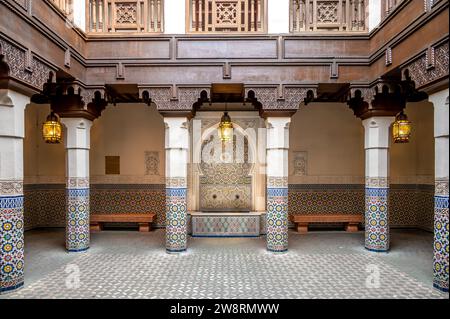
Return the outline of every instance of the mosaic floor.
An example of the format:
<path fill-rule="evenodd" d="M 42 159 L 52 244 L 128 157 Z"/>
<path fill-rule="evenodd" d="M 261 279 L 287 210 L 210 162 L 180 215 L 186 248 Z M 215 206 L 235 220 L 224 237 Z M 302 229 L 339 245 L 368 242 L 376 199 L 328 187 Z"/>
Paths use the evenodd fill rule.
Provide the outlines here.
<path fill-rule="evenodd" d="M 266 252 L 264 239 L 254 238 L 236 239 L 190 238 L 188 252 L 180 255 L 166 255 L 164 248 L 164 230 L 157 230 L 147 234 L 131 231 L 106 231 L 92 235 L 90 250 L 83 253 L 67 254 L 64 249 L 64 231 L 59 229 L 30 231 L 26 233 L 26 286 L 17 292 L 4 295 L 0 298 L 228 298 L 375 298 L 449 298 L 448 294 L 440 293 L 432 288 L 432 234 L 424 232 L 392 230 L 392 251 L 387 254 L 371 253 L 363 249 L 363 233 L 351 234 L 343 232 L 311 232 L 305 236 L 290 231 L 290 249 L 287 254 L 277 255 Z"/>

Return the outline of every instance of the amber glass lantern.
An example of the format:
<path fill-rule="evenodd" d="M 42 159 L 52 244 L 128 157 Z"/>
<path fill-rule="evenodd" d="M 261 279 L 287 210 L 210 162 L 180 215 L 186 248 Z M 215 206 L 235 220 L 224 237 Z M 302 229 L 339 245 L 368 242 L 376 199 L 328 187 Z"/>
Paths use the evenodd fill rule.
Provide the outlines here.
<path fill-rule="evenodd" d="M 233 139 L 233 127 L 230 116 L 229 117 L 228 112 L 225 112 L 221 119 L 221 121 L 218 130 L 219 138 L 220 138 L 222 142 L 227 142 Z"/>
<path fill-rule="evenodd" d="M 53 112 L 51 112 L 51 114 L 47 117 L 46 121 L 43 125 L 43 137 L 45 142 L 51 144 L 58 144 L 61 142 L 62 134 L 62 127 L 58 116 Z"/>
<path fill-rule="evenodd" d="M 397 143 L 408 143 L 410 138 L 412 129 L 411 124 L 413 124 L 409 121 L 407 116 L 402 112 L 401 113 L 397 115 L 396 119 L 393 125 L 393 134 L 394 142 Z"/>

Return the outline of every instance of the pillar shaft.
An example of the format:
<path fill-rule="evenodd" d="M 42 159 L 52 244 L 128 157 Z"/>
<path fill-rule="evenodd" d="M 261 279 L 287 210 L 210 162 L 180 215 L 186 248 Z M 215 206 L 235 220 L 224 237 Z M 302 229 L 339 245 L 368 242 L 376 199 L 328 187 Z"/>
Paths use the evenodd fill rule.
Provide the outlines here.
<path fill-rule="evenodd" d="M 175 118 L 165 118 L 166 130 L 165 140 L 166 154 L 166 249 L 170 253 L 184 252 L 187 248 L 187 167 L 189 144 L 188 119 L 184 117 L 179 117 Z"/>
<path fill-rule="evenodd" d="M 90 193 L 89 180 L 89 160 L 90 138 L 90 129 L 92 125 L 91 121 L 81 118 L 65 118 L 61 121 L 66 127 L 66 192 L 66 249 L 70 252 L 86 251 L 89 247 L 90 237 L 89 221 L 90 209 L 90 202 L 89 197 Z"/>
<path fill-rule="evenodd" d="M 390 238 L 389 231 L 389 217 L 388 206 L 389 184 L 389 130 L 391 123 L 396 119 L 393 117 L 372 117 L 363 121 L 363 125 L 365 129 L 366 184 L 365 197 L 366 204 L 365 215 L 365 245 L 366 249 L 374 251 L 384 252 L 389 250 L 389 242 Z"/>
<path fill-rule="evenodd" d="M 434 278 L 433 283 L 434 287 L 442 291 L 448 292 L 449 286 L 449 190 L 449 105 L 448 101 L 449 91 L 446 90 L 430 96 L 430 100 L 433 102 L 435 111 L 435 192 L 435 206 L 434 229 Z"/>
<path fill-rule="evenodd" d="M 0 294 L 16 290 L 24 285 L 24 215 L 23 175 L 23 149 L 24 127 L 24 113 L 25 107 L 29 102 L 29 98 L 15 92 L 8 90 L 0 90 Z"/>
<path fill-rule="evenodd" d="M 288 162 L 289 140 L 289 128 L 290 118 L 268 118 L 267 121 L 267 207 L 267 250 L 274 252 L 285 252 L 288 248 Z"/>

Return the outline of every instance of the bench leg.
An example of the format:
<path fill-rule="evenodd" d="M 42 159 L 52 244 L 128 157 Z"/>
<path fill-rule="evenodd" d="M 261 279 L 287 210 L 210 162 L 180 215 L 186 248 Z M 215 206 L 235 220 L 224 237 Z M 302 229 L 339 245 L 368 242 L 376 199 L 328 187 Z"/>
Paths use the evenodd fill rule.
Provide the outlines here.
<path fill-rule="evenodd" d="M 308 233 L 308 223 L 298 223 L 297 228 L 297 230 L 300 234 L 304 234 Z"/>
<path fill-rule="evenodd" d="M 103 228 L 101 223 L 95 222 L 93 223 L 91 223 L 90 228 L 91 232 L 98 232 L 102 231 L 102 227 Z"/>
<path fill-rule="evenodd" d="M 139 231 L 142 232 L 149 232 L 150 230 L 150 223 L 139 223 Z"/>
<path fill-rule="evenodd" d="M 347 223 L 345 229 L 348 232 L 352 232 L 350 233 L 357 232 L 359 231 L 358 227 L 358 223 Z"/>

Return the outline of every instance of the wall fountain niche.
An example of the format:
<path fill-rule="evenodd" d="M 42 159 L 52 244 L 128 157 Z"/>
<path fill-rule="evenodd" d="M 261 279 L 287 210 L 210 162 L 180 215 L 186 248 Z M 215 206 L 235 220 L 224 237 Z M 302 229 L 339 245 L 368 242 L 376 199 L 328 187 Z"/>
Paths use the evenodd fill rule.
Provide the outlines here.
<path fill-rule="evenodd" d="M 235 130 L 234 140 L 224 143 L 219 139 L 216 132 L 211 132 L 202 143 L 199 183 L 200 201 L 200 210 L 207 212 L 250 212 L 252 209 L 252 177 L 251 173 L 253 166 L 252 154 L 249 151 L 249 141 L 247 137 Z"/>

